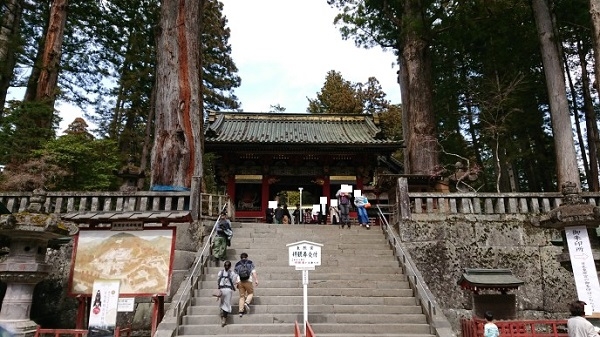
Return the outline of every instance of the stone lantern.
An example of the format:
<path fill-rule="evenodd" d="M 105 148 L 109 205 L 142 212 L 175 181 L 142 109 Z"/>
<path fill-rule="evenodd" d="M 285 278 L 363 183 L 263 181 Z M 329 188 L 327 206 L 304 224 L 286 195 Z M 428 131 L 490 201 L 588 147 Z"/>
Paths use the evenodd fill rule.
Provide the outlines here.
<path fill-rule="evenodd" d="M 33 336 L 36 328 L 36 323 L 30 319 L 30 313 L 34 289 L 37 283 L 43 280 L 50 272 L 51 266 L 46 261 L 46 253 L 49 240 L 68 236 L 76 232 L 76 227 L 69 226 L 60 220 L 59 214 L 43 214 L 43 205 L 45 201 L 45 192 L 41 190 L 36 190 L 30 200 L 30 207 L 24 212 L 0 216 L 0 234 L 8 243 L 9 252 L 0 263 L 0 280 L 8 284 L 0 312 L 0 325 L 6 327 L 17 336 Z"/>
<path fill-rule="evenodd" d="M 585 226 L 589 238 L 594 262 L 597 270 L 600 270 L 600 239 L 596 233 L 597 228 L 600 223 L 600 207 L 585 202 L 580 195 L 577 185 L 571 182 L 565 182 L 562 186 L 563 201 L 560 206 L 543 215 L 531 218 L 531 222 L 534 226 L 538 226 L 544 228 L 551 228 L 559 230 L 561 234 L 563 245 L 563 252 L 556 258 L 565 269 L 572 271 L 571 261 L 567 244 L 565 228 L 572 226 Z"/>

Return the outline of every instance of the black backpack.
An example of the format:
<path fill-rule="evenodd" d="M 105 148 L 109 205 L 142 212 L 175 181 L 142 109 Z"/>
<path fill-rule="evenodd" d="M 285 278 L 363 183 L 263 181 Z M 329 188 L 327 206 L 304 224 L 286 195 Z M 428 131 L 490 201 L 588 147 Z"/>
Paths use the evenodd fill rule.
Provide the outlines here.
<path fill-rule="evenodd" d="M 249 279 L 251 274 L 250 264 L 246 261 L 240 261 L 240 264 L 237 266 L 236 271 L 241 281 L 245 281 Z"/>
<path fill-rule="evenodd" d="M 231 273 L 229 272 L 227 272 L 227 276 L 225 276 L 225 273 L 222 269 L 219 273 L 219 277 L 218 284 L 219 289 L 223 287 L 226 287 L 231 289 L 234 290 L 233 282 L 231 278 Z M 220 281 L 224 278 L 225 278 L 229 280 L 229 285 L 221 285 L 222 282 Z"/>

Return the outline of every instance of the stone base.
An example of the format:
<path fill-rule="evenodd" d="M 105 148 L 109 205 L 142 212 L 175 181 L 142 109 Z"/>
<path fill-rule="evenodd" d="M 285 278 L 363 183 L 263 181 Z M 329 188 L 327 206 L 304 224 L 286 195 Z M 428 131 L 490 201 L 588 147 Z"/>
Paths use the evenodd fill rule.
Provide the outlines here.
<path fill-rule="evenodd" d="M 0 320 L 0 325 L 8 330 L 12 333 L 14 337 L 34 337 L 37 326 L 35 322 L 31 320 Z"/>

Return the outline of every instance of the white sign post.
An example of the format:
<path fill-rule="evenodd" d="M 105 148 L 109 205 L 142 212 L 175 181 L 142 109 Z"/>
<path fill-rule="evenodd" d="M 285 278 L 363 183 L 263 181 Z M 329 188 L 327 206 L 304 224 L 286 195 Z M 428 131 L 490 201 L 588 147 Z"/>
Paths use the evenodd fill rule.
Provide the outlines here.
<path fill-rule="evenodd" d="M 586 310 L 586 315 L 600 312 L 600 286 L 594 260 L 592 253 L 586 226 L 572 226 L 565 228 L 565 232 L 577 291 L 579 299 L 587 303 Z"/>
<path fill-rule="evenodd" d="M 289 255 L 289 266 L 295 266 L 295 270 L 302 270 L 303 298 L 304 335 L 306 332 L 306 327 L 308 319 L 308 294 L 307 290 L 308 282 L 308 270 L 315 270 L 315 266 L 321 266 L 321 250 L 322 244 L 306 241 L 301 241 L 295 243 L 287 244 Z"/>

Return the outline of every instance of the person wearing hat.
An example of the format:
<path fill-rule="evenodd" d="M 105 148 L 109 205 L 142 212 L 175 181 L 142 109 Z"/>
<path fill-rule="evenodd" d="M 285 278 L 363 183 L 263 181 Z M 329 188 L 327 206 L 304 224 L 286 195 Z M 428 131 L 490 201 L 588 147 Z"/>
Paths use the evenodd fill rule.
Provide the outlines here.
<path fill-rule="evenodd" d="M 223 261 L 227 259 L 227 248 L 230 244 L 233 233 L 231 226 L 231 223 L 228 218 L 226 212 L 222 212 L 217 222 L 216 227 L 216 234 L 213 243 L 213 247 L 212 251 L 214 259 Z"/>

